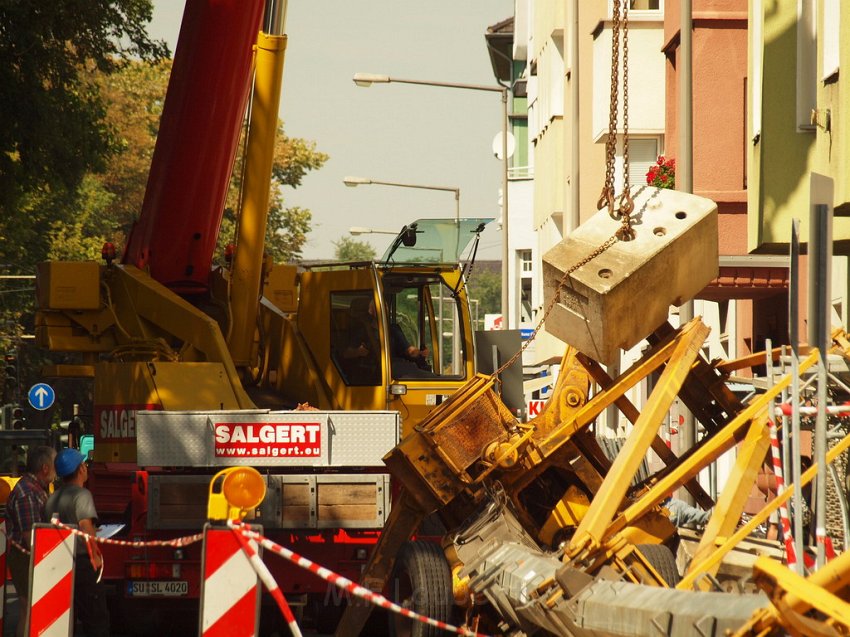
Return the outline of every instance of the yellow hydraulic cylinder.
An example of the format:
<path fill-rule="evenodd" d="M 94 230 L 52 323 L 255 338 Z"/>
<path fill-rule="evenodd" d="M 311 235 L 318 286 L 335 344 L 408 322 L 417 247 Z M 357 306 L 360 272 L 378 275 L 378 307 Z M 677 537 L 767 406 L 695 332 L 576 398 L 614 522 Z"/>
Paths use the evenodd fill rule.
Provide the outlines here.
<path fill-rule="evenodd" d="M 231 326 L 228 332 L 228 345 L 236 367 L 250 366 L 254 360 L 254 339 L 262 284 L 263 254 L 268 215 L 270 186 L 285 52 L 287 39 L 285 35 L 268 35 L 261 32 L 258 36 L 256 55 L 255 76 L 242 191 L 241 210 L 237 226 L 237 239 L 231 275 L 230 311 Z"/>

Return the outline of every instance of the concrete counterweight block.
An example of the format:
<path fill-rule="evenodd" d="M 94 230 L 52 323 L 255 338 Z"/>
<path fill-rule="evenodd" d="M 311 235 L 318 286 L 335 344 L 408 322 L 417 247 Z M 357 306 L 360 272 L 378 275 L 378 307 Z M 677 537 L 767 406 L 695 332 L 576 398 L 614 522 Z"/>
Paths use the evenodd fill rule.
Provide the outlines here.
<path fill-rule="evenodd" d="M 667 319 L 670 305 L 679 305 L 691 299 L 719 274 L 717 205 L 711 200 L 686 193 L 647 186 L 633 186 L 632 191 L 635 206 L 631 222 L 637 237 L 631 241 L 619 241 L 570 275 L 564 286 L 559 285 L 565 273 L 607 241 L 621 226 L 620 220 L 611 218 L 606 208 L 598 212 L 543 256 L 544 308 L 560 290 L 560 296 L 546 322 L 546 330 L 602 364 L 616 362 L 620 349 L 629 349 L 651 333 Z"/>

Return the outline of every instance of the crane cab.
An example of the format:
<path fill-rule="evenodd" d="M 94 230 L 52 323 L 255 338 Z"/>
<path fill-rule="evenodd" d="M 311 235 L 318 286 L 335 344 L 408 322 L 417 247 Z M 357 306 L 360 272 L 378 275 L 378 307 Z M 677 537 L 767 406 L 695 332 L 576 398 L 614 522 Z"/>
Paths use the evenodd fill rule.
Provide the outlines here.
<path fill-rule="evenodd" d="M 315 264 L 299 274 L 297 312 L 289 318 L 289 328 L 282 331 L 279 378 L 285 379 L 275 389 L 295 403 L 307 402 L 322 409 L 357 410 L 393 409 L 400 412 L 405 434 L 474 374 L 473 332 L 463 271 L 457 263 L 458 254 L 481 232 L 488 219 L 425 219 L 406 226 L 379 262 Z"/>

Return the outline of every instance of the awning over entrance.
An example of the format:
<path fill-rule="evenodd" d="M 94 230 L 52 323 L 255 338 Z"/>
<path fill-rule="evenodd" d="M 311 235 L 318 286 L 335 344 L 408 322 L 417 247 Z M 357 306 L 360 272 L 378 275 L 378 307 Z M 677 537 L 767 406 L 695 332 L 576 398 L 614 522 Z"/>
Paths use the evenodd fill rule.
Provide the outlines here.
<path fill-rule="evenodd" d="M 721 266 L 718 277 L 713 280 L 698 295 L 699 299 L 715 301 L 737 299 L 758 299 L 772 296 L 787 290 L 789 283 L 789 271 L 787 267 L 733 266 Z"/>

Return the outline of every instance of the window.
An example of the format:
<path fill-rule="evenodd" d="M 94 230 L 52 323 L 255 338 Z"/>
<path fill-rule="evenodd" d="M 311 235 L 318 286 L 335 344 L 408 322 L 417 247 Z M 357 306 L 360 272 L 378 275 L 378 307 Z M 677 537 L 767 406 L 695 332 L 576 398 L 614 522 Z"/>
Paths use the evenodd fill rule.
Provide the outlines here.
<path fill-rule="evenodd" d="M 660 9 L 661 0 L 629 0 L 629 6 L 630 10 L 647 10 L 656 11 Z"/>
<path fill-rule="evenodd" d="M 462 378 L 464 371 L 464 356 L 463 340 L 465 331 L 461 320 L 457 299 L 450 288 L 437 276 L 397 276 L 387 275 L 384 280 L 384 294 L 383 305 L 390 337 L 390 354 L 391 374 L 394 379 L 424 379 L 442 377 Z"/>
<path fill-rule="evenodd" d="M 823 72 L 822 79 L 825 81 L 830 80 L 839 70 L 839 53 L 840 41 L 839 37 L 840 29 L 840 6 L 841 0 L 824 0 L 823 5 L 824 10 L 823 21 Z"/>
<path fill-rule="evenodd" d="M 374 296 L 371 290 L 331 293 L 330 299 L 331 311 L 330 329 L 331 357 L 336 367 L 346 384 L 352 386 L 373 386 L 381 384 L 381 342 L 379 326 L 376 315 Z"/>
<path fill-rule="evenodd" d="M 522 250 L 517 252 L 518 254 L 522 273 L 529 273 L 533 271 L 532 252 L 531 250 Z"/>
<path fill-rule="evenodd" d="M 629 138 L 629 178 L 631 184 L 646 184 L 646 175 L 651 165 L 655 163 L 659 154 L 659 143 L 657 138 Z"/>
<path fill-rule="evenodd" d="M 519 316 L 520 323 L 528 323 L 532 322 L 533 318 L 532 289 L 532 279 L 529 277 L 525 277 L 521 279 L 520 294 L 520 318 Z"/>
<path fill-rule="evenodd" d="M 646 175 L 651 165 L 655 163 L 659 154 L 659 139 L 654 137 L 650 138 L 635 138 L 629 137 L 629 181 L 632 186 L 646 184 Z M 624 163 L 623 150 L 621 138 L 618 139 L 615 162 L 615 193 L 621 193 L 625 184 L 623 175 Z"/>
<path fill-rule="evenodd" d="M 647 12 L 656 12 L 663 11 L 664 5 L 663 0 L 628 0 L 629 13 L 636 12 L 640 13 Z M 613 0 L 608 0 L 608 17 L 610 18 L 613 14 Z M 623 4 L 621 1 L 621 15 L 623 10 Z"/>
<path fill-rule="evenodd" d="M 814 130 L 810 120 L 811 111 L 816 108 L 817 80 L 817 61 L 816 57 L 817 47 L 817 40 L 815 18 L 815 0 L 798 0 L 797 29 L 796 104 L 796 118 L 798 130 Z"/>

